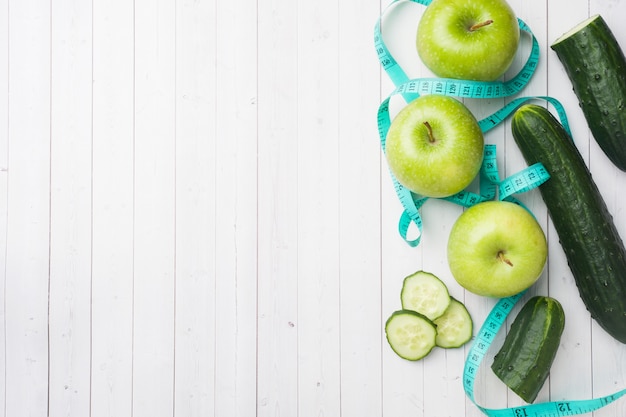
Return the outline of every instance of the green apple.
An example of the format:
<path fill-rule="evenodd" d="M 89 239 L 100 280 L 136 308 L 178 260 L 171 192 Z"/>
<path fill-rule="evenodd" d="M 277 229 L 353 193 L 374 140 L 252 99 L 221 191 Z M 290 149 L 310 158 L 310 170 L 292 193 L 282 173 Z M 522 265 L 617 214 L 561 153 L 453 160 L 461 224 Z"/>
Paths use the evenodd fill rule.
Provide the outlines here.
<path fill-rule="evenodd" d="M 484 137 L 476 119 L 467 107 L 457 99 L 441 95 L 424 95 L 410 102 L 394 117 L 386 137 L 386 156 L 390 170 L 397 180 L 408 189 L 422 196 L 440 198 L 455 194 L 465 189 L 473 180 L 480 170 L 483 158 L 484 144 Z"/>
<path fill-rule="evenodd" d="M 419 56 L 425 65 L 438 77 L 484 81 L 492 81 L 503 75 L 511 65 L 517 51 L 520 37 L 519 25 L 515 14 L 506 1 L 502 0 L 434 0 L 425 10 L 418 24 L 416 45 Z"/>
<path fill-rule="evenodd" d="M 452 275 L 461 286 L 475 294 L 491 297 L 506 297 L 517 294 L 533 285 L 539 278 L 546 264 L 548 250 L 545 233 L 532 214 L 524 208 L 514 203 L 505 201 L 486 201 L 473 206 L 463 212 L 454 224 L 450 232 L 447 249 L 447 258 Z"/>

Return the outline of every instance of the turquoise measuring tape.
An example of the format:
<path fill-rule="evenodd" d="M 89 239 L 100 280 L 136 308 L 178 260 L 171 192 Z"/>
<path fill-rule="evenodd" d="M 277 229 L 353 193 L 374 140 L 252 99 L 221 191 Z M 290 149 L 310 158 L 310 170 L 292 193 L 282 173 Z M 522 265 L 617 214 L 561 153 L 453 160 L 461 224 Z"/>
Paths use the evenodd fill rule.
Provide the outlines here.
<path fill-rule="evenodd" d="M 549 179 L 549 174 L 541 163 L 534 164 L 519 172 L 500 181 L 496 157 L 496 145 L 486 144 L 484 150 L 484 157 L 479 176 L 479 194 L 469 191 L 464 191 L 442 199 L 465 207 L 469 207 L 480 202 L 496 199 L 510 201 L 522 205 L 513 195 L 534 189 Z M 398 228 L 400 234 L 409 245 L 416 246 L 420 243 L 423 224 L 419 210 L 429 198 L 415 194 L 405 187 L 390 173 L 396 193 L 404 209 L 400 218 Z M 497 125 L 526 101 L 541 98 L 545 99 L 559 109 L 560 117 L 565 121 L 564 125 L 569 130 L 564 110 L 558 101 L 550 97 L 529 97 L 515 100 L 495 113 L 478 122 L 484 133 Z M 382 149 L 385 150 L 386 135 L 391 124 L 388 107 L 389 97 L 379 106 L 378 117 L 378 126 Z M 420 234 L 414 239 L 408 239 L 410 224 L 415 224 Z M 397 91 L 391 94 L 398 94 Z"/>
<path fill-rule="evenodd" d="M 423 94 L 441 94 L 467 98 L 502 98 L 512 96 L 521 92 L 533 75 L 538 63 L 540 52 L 538 43 L 530 29 L 522 20 L 518 19 L 520 30 L 529 35 L 532 41 L 532 48 L 525 65 L 511 80 L 503 82 L 486 82 L 433 78 L 410 79 L 393 57 L 386 46 L 380 28 L 382 17 L 388 8 L 399 2 L 408 1 L 428 6 L 432 0 L 393 0 L 375 24 L 374 40 L 379 62 L 397 88 L 379 105 L 377 118 L 381 146 L 384 153 L 386 136 L 391 123 L 389 112 L 389 102 L 394 95 L 401 95 L 407 103 Z M 548 402 L 503 409 L 490 409 L 478 405 L 474 396 L 475 379 L 480 365 L 506 318 L 524 294 L 520 293 L 511 297 L 500 299 L 493 308 L 474 339 L 465 362 L 463 384 L 466 395 L 485 415 L 492 417 L 559 417 L 588 413 L 599 409 L 613 402 L 626 394 L 626 389 L 600 398 L 580 400 Z M 484 158 L 479 177 L 479 194 L 465 191 L 444 199 L 465 207 L 496 198 L 521 204 L 512 195 L 534 189 L 549 179 L 549 174 L 539 162 L 503 180 L 499 179 L 495 145 L 486 144 L 484 151 Z M 421 240 L 422 222 L 419 210 L 429 198 L 414 194 L 400 184 L 390 173 L 398 197 L 404 208 L 399 223 L 399 233 L 410 246 L 417 246 Z M 547 96 L 534 96 L 514 99 L 493 114 L 479 121 L 480 128 L 485 133 L 501 123 L 519 107 L 529 100 L 544 100 L 553 106 L 565 130 L 572 136 L 564 108 L 557 99 Z M 413 223 L 418 227 L 419 236 L 412 240 L 407 238 L 409 227 Z"/>
<path fill-rule="evenodd" d="M 394 58 L 385 44 L 381 31 L 382 14 L 375 26 L 374 41 L 378 58 L 383 68 L 396 86 L 400 86 L 406 84 L 406 88 L 412 88 L 411 92 L 402 92 L 408 102 L 419 94 L 445 94 L 457 96 L 464 98 L 497 98 L 510 96 L 520 92 L 531 78 L 537 66 L 540 53 L 539 45 L 531 30 L 522 20 L 518 19 L 520 30 L 531 36 L 532 42 L 532 48 L 529 56 L 525 64 L 515 77 L 505 82 L 484 82 L 438 78 L 430 78 L 411 80 Z M 407 0 L 425 6 L 429 5 L 432 0 Z M 406 0 L 394 0 L 388 5 L 383 14 L 391 7 Z"/>
<path fill-rule="evenodd" d="M 581 400 L 572 400 L 538 403 L 517 407 L 501 409 L 492 409 L 483 407 L 477 404 L 474 395 L 474 385 L 477 372 L 479 367 L 498 331 L 503 324 L 506 318 L 523 294 L 521 293 L 511 297 L 500 299 L 493 308 L 474 339 L 465 363 L 463 382 L 465 393 L 476 406 L 486 415 L 492 417 L 555 417 L 568 416 L 588 413 L 599 409 L 613 402 L 626 394 L 626 389 L 600 398 Z"/>
<path fill-rule="evenodd" d="M 375 25 L 374 42 L 380 63 L 396 86 L 395 90 L 380 104 L 378 111 L 378 125 L 381 147 L 385 152 L 385 141 L 391 122 L 389 111 L 389 103 L 393 96 L 400 95 L 408 102 L 424 94 L 440 94 L 454 96 L 461 98 L 498 98 L 510 96 L 519 93 L 532 77 L 536 69 L 540 53 L 538 43 L 531 30 L 522 20 L 518 19 L 520 29 L 531 37 L 532 47 L 527 61 L 515 77 L 508 81 L 481 82 L 465 80 L 434 78 L 410 79 L 391 54 L 384 41 L 381 31 L 381 16 Z M 512 195 L 532 190 L 550 178 L 542 164 L 536 164 L 503 180 L 499 179 L 495 145 L 485 145 L 483 165 L 479 177 L 479 193 L 464 191 L 444 199 L 451 202 L 467 207 L 483 201 L 493 200 L 496 196 L 501 200 L 511 201 L 523 205 Z M 396 194 L 404 208 L 399 220 L 398 229 L 401 236 L 410 246 L 418 246 L 421 240 L 423 224 L 419 210 L 429 198 L 413 193 L 400 184 L 394 176 L 390 173 Z M 501 123 L 524 102 L 538 97 L 514 100 L 503 108 L 479 122 L 482 131 L 486 132 Z M 567 125 L 565 113 L 560 103 L 553 98 L 547 98 L 556 108 L 562 121 Z M 415 224 L 419 233 L 413 240 L 408 237 L 411 224 Z M 427 6 L 431 0 L 409 0 Z M 402 0 L 394 0 L 387 9 Z"/>

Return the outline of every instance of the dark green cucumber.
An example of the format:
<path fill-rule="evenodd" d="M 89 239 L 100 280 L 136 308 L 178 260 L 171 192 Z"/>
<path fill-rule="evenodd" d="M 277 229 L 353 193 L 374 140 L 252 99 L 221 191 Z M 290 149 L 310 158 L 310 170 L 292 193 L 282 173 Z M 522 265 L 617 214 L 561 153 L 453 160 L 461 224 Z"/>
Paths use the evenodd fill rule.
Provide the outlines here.
<path fill-rule="evenodd" d="M 529 404 L 534 401 L 547 378 L 558 349 L 565 322 L 565 317 L 562 307 L 558 301 L 552 298 L 544 296 L 536 296 L 529 299 L 517 315 L 508 333 L 502 346 L 494 358 L 492 370 L 509 388 Z"/>
<path fill-rule="evenodd" d="M 551 46 L 561 62 L 570 80 L 590 130 L 597 143 L 611 161 L 621 170 L 626 171 L 626 59 L 612 32 L 600 15 L 595 15 L 584 21 L 556 40 Z"/>
<path fill-rule="evenodd" d="M 546 108 L 532 104 L 522 105 L 514 114 L 511 123 L 513 136 L 529 166 L 541 161 L 550 175 L 550 179 L 541 185 L 539 189 L 557 233 L 583 302 L 593 318 L 612 336 L 621 342 L 626 344 L 626 250 L 610 213 L 586 165 L 572 139 L 560 123 Z"/>

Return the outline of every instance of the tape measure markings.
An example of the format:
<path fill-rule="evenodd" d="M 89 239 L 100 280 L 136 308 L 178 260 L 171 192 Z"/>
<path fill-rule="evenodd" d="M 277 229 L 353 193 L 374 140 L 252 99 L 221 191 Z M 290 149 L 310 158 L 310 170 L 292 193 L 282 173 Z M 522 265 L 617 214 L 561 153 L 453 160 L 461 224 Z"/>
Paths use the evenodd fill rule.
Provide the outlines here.
<path fill-rule="evenodd" d="M 553 106 L 557 114 L 558 119 L 571 138 L 572 136 L 568 119 L 564 106 L 556 98 L 548 96 L 529 96 L 527 97 L 520 97 L 513 100 L 492 114 L 478 121 L 481 130 L 485 133 L 497 126 L 511 115 L 521 106 L 530 101 L 545 101 Z"/>
<path fill-rule="evenodd" d="M 514 198 L 514 194 L 530 191 L 549 179 L 549 174 L 541 164 L 536 164 L 521 171 L 501 181 L 498 174 L 495 145 L 486 144 L 479 178 L 480 194 L 464 191 L 443 199 L 465 207 L 469 207 L 480 202 L 491 200 L 495 197 L 496 191 L 500 189 L 501 200 L 506 200 L 524 206 L 521 202 Z M 401 184 L 390 171 L 395 191 L 404 209 L 399 221 L 398 229 L 401 236 L 409 245 L 414 247 L 419 245 L 423 228 L 423 223 L 419 209 L 428 198 L 423 196 L 417 196 Z M 526 101 L 544 98 L 553 104 L 556 108 L 567 126 L 566 116 L 561 104 L 557 100 L 550 97 L 526 97 L 514 100 L 503 108 L 479 122 L 480 129 L 486 132 L 501 122 Z M 379 107 L 377 118 L 380 141 L 383 153 L 386 149 L 386 137 L 391 124 L 389 109 L 390 100 L 394 95 L 402 93 L 402 88 L 398 88 L 388 97 L 383 101 Z M 414 239 L 408 239 L 408 233 L 411 223 L 415 224 L 418 230 L 418 237 Z"/>
<path fill-rule="evenodd" d="M 426 6 L 430 5 L 431 0 L 394 0 L 387 7 L 375 24 L 374 33 L 374 44 L 380 64 L 394 84 L 400 89 L 399 93 L 409 102 L 420 94 L 445 94 L 457 96 L 463 98 L 500 98 L 509 96 L 519 93 L 532 77 L 537 67 L 540 56 L 540 48 L 537 40 L 530 28 L 524 21 L 518 18 L 518 25 L 521 31 L 528 34 L 531 38 L 531 50 L 525 64 L 513 78 L 507 81 L 498 81 L 488 82 L 452 79 L 446 78 L 424 78 L 411 80 L 392 55 L 387 47 L 382 35 L 381 28 L 382 17 L 391 6 L 403 1 L 409 1 Z"/>
<path fill-rule="evenodd" d="M 503 98 L 519 93 L 532 77 L 537 66 L 539 57 L 539 44 L 527 24 L 518 18 L 519 29 L 531 35 L 532 45 L 530 54 L 523 68 L 508 82 L 482 82 L 434 78 L 410 79 L 394 59 L 384 42 L 380 28 L 383 13 L 375 25 L 375 46 L 380 63 L 397 88 L 383 101 L 378 112 L 378 126 L 381 145 L 384 152 L 386 136 L 390 125 L 389 102 L 392 96 L 400 93 L 407 103 L 423 94 L 439 94 L 457 96 L 461 98 Z M 511 297 L 500 299 L 492 309 L 473 341 L 464 365 L 463 384 L 467 396 L 482 412 L 490 417 L 559 417 L 588 413 L 599 409 L 626 395 L 626 389 L 596 399 L 555 401 L 501 409 L 486 408 L 477 404 L 474 395 L 475 378 L 481 364 L 498 332 L 515 305 L 524 294 L 520 293 Z M 501 181 L 498 173 L 495 145 L 485 145 L 483 163 L 480 174 L 480 194 L 465 191 L 444 199 L 468 208 L 482 201 L 493 199 L 499 190 L 498 199 L 518 202 L 512 195 L 534 189 L 550 177 L 542 164 L 535 164 Z M 429 198 L 416 195 L 404 187 L 391 175 L 395 190 L 404 208 L 399 223 L 399 233 L 412 246 L 418 245 L 421 238 L 422 220 L 418 210 Z M 516 98 L 491 115 L 479 121 L 480 128 L 485 133 L 501 123 L 526 101 L 539 99 L 545 100 L 555 108 L 561 123 L 568 133 L 572 137 L 565 110 L 557 99 L 547 96 Z M 410 242 L 407 238 L 407 233 L 412 222 L 418 227 L 419 236 Z M 409 0 L 427 6 L 431 0 Z M 389 7 L 403 0 L 393 0 Z"/>
<path fill-rule="evenodd" d="M 531 35 L 532 43 L 531 53 L 525 65 L 512 80 L 505 82 L 484 82 L 434 78 L 424 79 L 410 79 L 390 53 L 383 39 L 380 27 L 383 13 L 376 23 L 374 41 L 380 63 L 397 87 L 381 105 L 378 112 L 378 125 L 382 149 L 385 150 L 386 134 L 390 126 L 389 105 L 391 97 L 401 94 L 407 103 L 423 94 L 438 94 L 453 95 L 463 98 L 492 98 L 505 97 L 519 92 L 533 76 L 539 57 L 539 45 L 527 24 L 518 18 L 520 29 Z M 467 207 L 482 201 L 492 199 L 495 195 L 499 182 L 495 160 L 486 155 L 484 171 L 480 177 L 481 195 L 464 191 L 446 199 L 457 204 Z M 423 226 L 420 214 L 414 203 L 414 195 L 398 183 L 396 179 L 392 178 L 396 192 L 404 208 L 399 224 L 399 231 L 404 240 L 412 246 L 418 246 L 420 239 L 409 240 L 406 235 L 411 223 L 416 225 L 421 236 Z M 514 110 L 513 106 L 508 106 L 480 122 L 481 129 L 485 132 L 502 122 L 510 112 Z M 517 202 L 511 195 L 522 191 L 507 186 L 507 199 Z M 431 0 L 409 0 L 427 6 Z M 403 0 L 394 0 L 386 9 Z M 543 181 L 547 180 L 547 175 Z"/>
<path fill-rule="evenodd" d="M 626 395 L 626 389 L 599 398 L 578 400 L 565 400 L 532 404 L 502 409 L 494 409 L 483 407 L 477 404 L 474 395 L 475 380 L 480 366 L 498 332 L 515 305 L 522 298 L 524 291 L 511 297 L 500 299 L 492 309 L 474 339 L 466 359 L 463 376 L 463 384 L 466 395 L 485 415 L 492 417 L 556 417 L 569 416 L 587 413 L 600 409 Z"/>

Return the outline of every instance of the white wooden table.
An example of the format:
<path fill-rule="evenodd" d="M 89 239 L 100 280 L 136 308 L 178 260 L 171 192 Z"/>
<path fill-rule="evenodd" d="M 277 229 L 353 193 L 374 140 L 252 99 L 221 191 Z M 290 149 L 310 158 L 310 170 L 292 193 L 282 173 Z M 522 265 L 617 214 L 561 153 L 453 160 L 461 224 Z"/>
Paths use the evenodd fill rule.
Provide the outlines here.
<path fill-rule="evenodd" d="M 495 302 L 464 292 L 451 278 L 445 257 L 446 235 L 462 208 L 435 199 L 422 209 L 425 226 L 421 245 L 412 249 L 396 233 L 400 210 L 379 145 L 375 111 L 393 87 L 378 63 L 373 44 L 373 26 L 388 2 L 244 0 L 0 0 L 0 416 L 137 417 L 248 417 L 253 416 L 434 417 L 483 415 L 465 396 L 461 381 L 467 348 L 435 351 L 422 362 L 401 361 L 388 347 L 383 332 L 384 321 L 398 306 L 402 278 L 421 268 L 437 274 L 448 283 L 452 295 L 466 302 L 478 328 Z M 626 388 L 626 347 L 607 336 L 590 318 L 579 297 L 540 195 L 536 190 L 519 197 L 538 217 L 548 236 L 550 250 L 547 270 L 529 293 L 552 295 L 563 304 L 568 321 L 551 375 L 537 401 L 592 398 Z M 539 67 L 524 95 L 551 95 L 565 104 L 576 142 L 589 165 L 622 234 L 626 237 L 626 175 L 613 167 L 590 136 L 569 82 L 549 43 L 590 14 L 601 13 L 626 49 L 626 0 L 510 0 L 510 4 L 536 35 L 542 51 Z M 414 31 L 423 7 L 403 2 L 385 15 L 384 36 L 411 77 L 427 75 L 413 49 Z M 487 134 L 486 141 L 497 145 L 502 177 L 526 167 L 506 123 Z M 523 404 L 484 367 L 476 389 L 481 404 L 497 408 Z M 509 100 L 466 100 L 480 118 Z M 620 400 L 593 415 L 614 417 L 626 415 L 626 401 Z M 515 66 L 524 61 L 529 39 L 524 38 Z"/>

